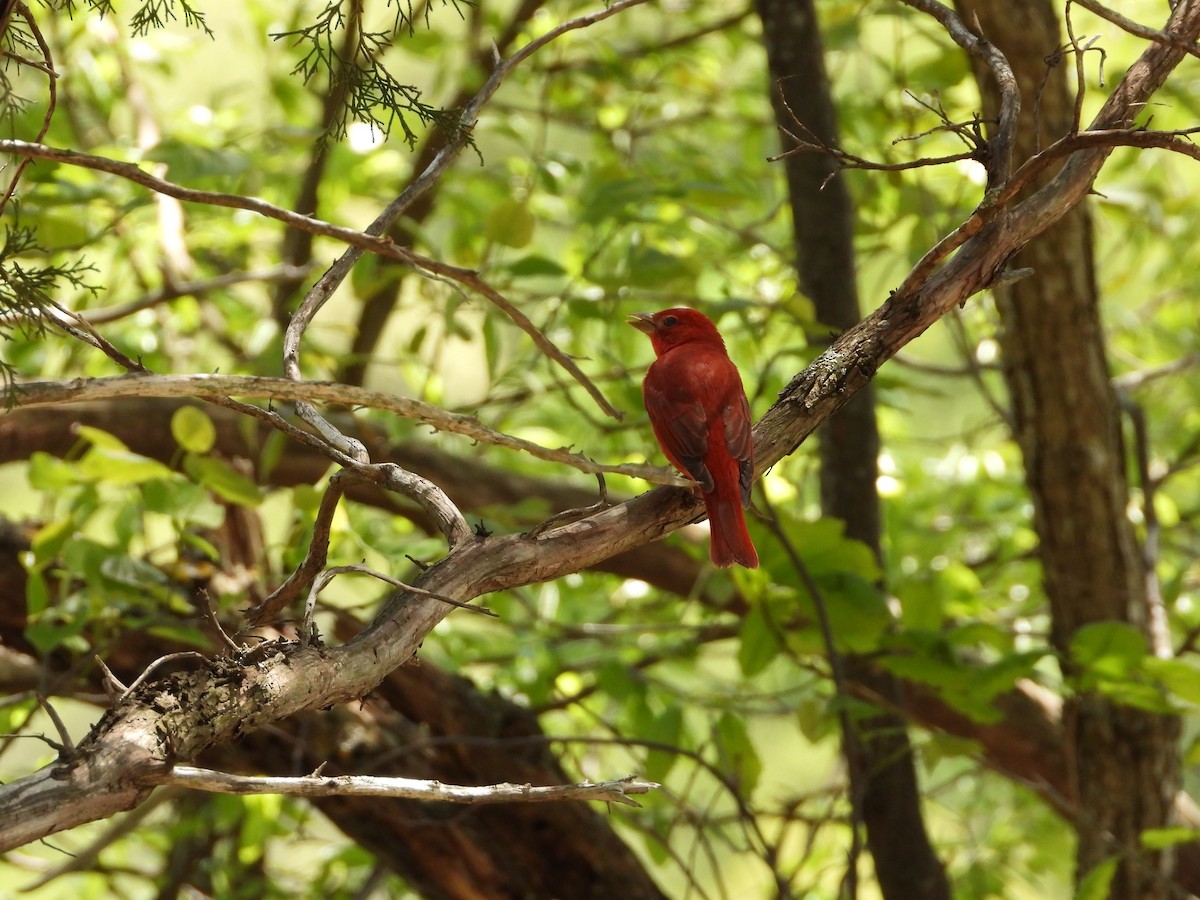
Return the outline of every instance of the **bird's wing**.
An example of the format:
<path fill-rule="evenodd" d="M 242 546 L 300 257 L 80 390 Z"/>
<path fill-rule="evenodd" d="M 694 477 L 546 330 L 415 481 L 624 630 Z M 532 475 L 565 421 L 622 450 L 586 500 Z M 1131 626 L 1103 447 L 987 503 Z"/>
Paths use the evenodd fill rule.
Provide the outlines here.
<path fill-rule="evenodd" d="M 723 421 L 726 444 L 731 456 L 738 464 L 739 488 L 743 506 L 749 507 L 753 475 L 753 439 L 751 429 L 751 415 L 747 399 L 741 387 L 739 378 L 738 389 L 723 408 Z"/>
<path fill-rule="evenodd" d="M 649 376 L 643 384 L 644 402 L 656 436 L 664 452 L 672 463 L 692 477 L 705 493 L 715 489 L 712 475 L 704 461 L 707 442 L 707 422 L 704 406 L 696 397 L 685 398 L 654 378 Z"/>

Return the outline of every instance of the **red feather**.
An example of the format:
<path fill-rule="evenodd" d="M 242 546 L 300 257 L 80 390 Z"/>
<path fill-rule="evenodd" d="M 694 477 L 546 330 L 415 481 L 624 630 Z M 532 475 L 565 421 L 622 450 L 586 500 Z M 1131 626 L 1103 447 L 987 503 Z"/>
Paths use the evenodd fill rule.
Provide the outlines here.
<path fill-rule="evenodd" d="M 647 372 L 643 384 L 644 401 L 655 436 L 669 462 L 697 483 L 707 509 L 711 532 L 710 556 L 714 564 L 723 568 L 736 563 L 751 569 L 758 566 L 758 557 L 747 530 L 743 508 L 749 505 L 753 471 L 753 449 L 749 407 L 739 374 L 727 354 L 724 343 L 714 324 L 697 310 L 677 308 L 629 317 L 628 322 L 649 335 L 657 358 Z"/>

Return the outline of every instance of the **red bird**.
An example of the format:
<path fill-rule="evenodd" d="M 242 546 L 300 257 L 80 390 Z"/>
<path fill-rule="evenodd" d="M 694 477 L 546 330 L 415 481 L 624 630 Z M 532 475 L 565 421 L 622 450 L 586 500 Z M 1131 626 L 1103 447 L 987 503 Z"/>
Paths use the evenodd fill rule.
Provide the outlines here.
<path fill-rule="evenodd" d="M 674 308 L 652 313 L 636 313 L 626 321 L 649 336 L 657 358 L 650 366 L 643 382 L 643 398 L 656 439 L 670 462 L 697 483 L 707 510 L 711 533 L 710 556 L 716 566 L 727 567 L 736 563 L 748 568 L 758 567 L 758 557 L 747 530 L 743 509 L 749 505 L 753 473 L 753 449 L 749 406 L 738 371 L 729 358 L 722 338 L 712 320 L 690 308 Z"/>

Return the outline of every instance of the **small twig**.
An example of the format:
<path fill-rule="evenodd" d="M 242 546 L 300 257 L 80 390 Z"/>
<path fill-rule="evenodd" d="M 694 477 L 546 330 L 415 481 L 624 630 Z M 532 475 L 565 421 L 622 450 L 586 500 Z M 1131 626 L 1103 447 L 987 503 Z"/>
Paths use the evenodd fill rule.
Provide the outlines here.
<path fill-rule="evenodd" d="M 586 507 L 576 508 L 564 510 L 548 518 L 535 526 L 527 533 L 531 539 L 536 539 L 545 532 L 560 525 L 575 521 L 602 510 L 612 505 L 608 497 L 606 482 L 602 472 L 596 473 L 599 489 L 599 498 L 597 502 Z"/>
<path fill-rule="evenodd" d="M 193 659 L 206 662 L 206 657 L 201 653 L 194 651 L 182 651 L 163 656 L 150 663 L 134 682 L 129 686 L 121 697 L 122 700 L 147 681 L 151 674 L 163 666 L 169 663 L 187 659 Z"/>
<path fill-rule="evenodd" d="M 966 160 L 981 160 L 978 147 L 969 152 L 940 157 L 930 157 L 899 163 L 885 163 L 872 161 L 828 144 L 803 123 L 789 105 L 785 92 L 780 91 L 778 97 L 797 129 L 807 136 L 801 137 L 789 129 L 779 125 L 779 130 L 795 143 L 794 147 L 782 153 L 767 157 L 767 162 L 775 162 L 800 153 L 813 152 L 827 155 L 836 161 L 841 168 L 880 171 L 900 171 L 946 164 Z M 948 122 L 943 115 L 943 125 L 924 134 L 928 134 L 935 130 L 949 130 L 962 135 L 962 127 Z M 904 140 L 915 140 L 923 135 L 913 135 L 898 139 L 894 143 Z"/>
<path fill-rule="evenodd" d="M 1074 52 L 1074 57 L 1076 81 L 1076 88 L 1071 133 L 1078 133 L 1082 127 L 1083 106 L 1086 92 L 1086 87 L 1083 52 L 1074 32 L 1074 28 L 1071 13 L 1072 0 L 1066 0 L 1064 11 L 1065 22 L 1069 43 Z"/>
<path fill-rule="evenodd" d="M 498 614 L 490 609 L 421 588 L 401 581 L 362 564 L 351 564 L 328 568 L 320 573 L 313 581 L 306 603 L 300 631 L 300 640 L 306 644 L 311 644 L 314 634 L 312 619 L 315 609 L 318 594 L 339 574 L 364 574 L 389 584 L 396 588 L 430 598 L 467 611 L 484 616 L 498 618 Z"/>
<path fill-rule="evenodd" d="M 241 648 L 229 635 L 220 623 L 216 606 L 214 599 L 208 590 L 203 588 L 199 591 L 202 601 L 201 612 L 210 623 L 225 646 L 235 654 L 240 652 Z"/>
<path fill-rule="evenodd" d="M 1014 73 L 1005 56 L 994 45 L 970 31 L 952 9 L 937 0 L 901 0 L 906 4 L 935 18 L 957 44 L 973 56 L 979 58 L 988 68 L 996 82 L 1000 95 L 1000 107 L 996 132 L 988 142 L 987 185 L 989 192 L 997 190 L 1007 181 L 1012 165 L 1012 157 L 1020 108 L 1020 90 Z"/>
<path fill-rule="evenodd" d="M 115 676 L 100 656 L 96 655 L 94 659 L 102 673 L 102 684 L 110 701 L 114 703 L 127 693 L 129 688 Z"/>
<path fill-rule="evenodd" d="M 51 319 L 68 334 L 100 351 L 119 366 L 134 374 L 145 374 L 149 372 L 140 362 L 132 359 L 101 335 L 82 314 L 67 310 L 55 302 L 51 302 L 45 309 Z"/>
<path fill-rule="evenodd" d="M 540 802 L 570 800 L 590 800 L 640 806 L 629 795 L 645 794 L 662 786 L 657 783 L 640 780 L 633 776 L 608 782 L 542 786 L 506 783 L 477 786 L 450 785 L 435 781 L 362 775 L 278 777 L 237 775 L 189 766 L 177 766 L 169 771 L 151 776 L 152 783 L 173 785 L 212 792 L 236 794 L 282 794 L 312 797 L 335 796 L 366 796 L 401 798 L 471 804 L 510 802 Z"/>
<path fill-rule="evenodd" d="M 66 760 L 73 759 L 77 752 L 73 741 L 63 721 L 47 697 L 39 693 L 37 697 L 38 703 L 53 723 L 61 741 L 61 745 L 57 747 L 61 759 Z M 47 738 L 47 742 L 53 744 Z"/>
<path fill-rule="evenodd" d="M 1158 367 L 1129 373 L 1113 378 L 1113 384 L 1118 390 L 1129 391 L 1138 389 L 1161 378 L 1181 373 L 1190 369 L 1200 366 L 1200 354 L 1190 354 Z"/>
<path fill-rule="evenodd" d="M 248 622 L 253 625 L 258 625 L 288 606 L 316 579 L 326 564 L 331 537 L 332 521 L 339 503 L 346 490 L 351 486 L 364 483 L 367 479 L 353 471 L 344 469 L 332 475 L 324 492 L 313 522 L 313 531 L 305 557 L 301 563 L 261 604 L 246 610 L 245 615 Z"/>
<path fill-rule="evenodd" d="M 53 66 L 53 61 L 50 49 L 27 6 L 23 3 L 12 2 L 3 15 L 3 23 L 0 27 L 0 36 L 3 34 L 9 18 L 14 11 L 19 11 L 43 55 L 43 63 L 39 64 L 33 61 L 21 60 L 23 64 L 33 67 L 47 75 L 48 79 L 48 102 L 41 126 L 34 141 L 41 142 L 48 133 L 57 103 L 57 83 L 58 75 Z M 14 194 L 25 169 L 30 165 L 31 160 L 27 158 L 19 163 L 4 194 L 0 199 L 0 213 L 1 215 Z"/>

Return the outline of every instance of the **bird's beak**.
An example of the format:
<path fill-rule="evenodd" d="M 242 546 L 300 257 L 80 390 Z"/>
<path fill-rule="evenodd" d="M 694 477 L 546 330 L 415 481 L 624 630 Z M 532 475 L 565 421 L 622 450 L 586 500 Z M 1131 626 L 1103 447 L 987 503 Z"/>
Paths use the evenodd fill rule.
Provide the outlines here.
<path fill-rule="evenodd" d="M 627 324 L 631 325 L 641 331 L 647 334 L 652 334 L 657 330 L 656 325 L 651 314 L 642 312 L 630 315 L 626 319 Z"/>

